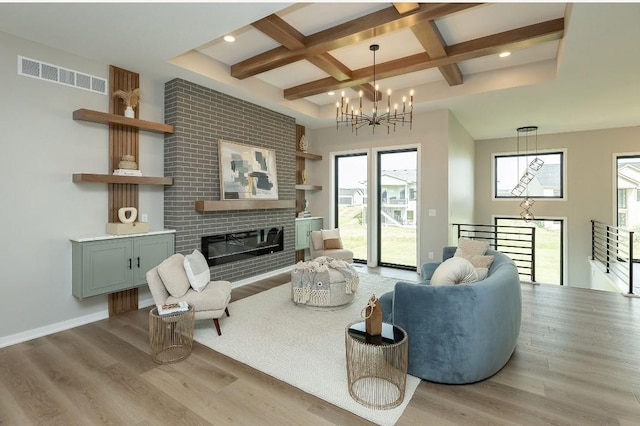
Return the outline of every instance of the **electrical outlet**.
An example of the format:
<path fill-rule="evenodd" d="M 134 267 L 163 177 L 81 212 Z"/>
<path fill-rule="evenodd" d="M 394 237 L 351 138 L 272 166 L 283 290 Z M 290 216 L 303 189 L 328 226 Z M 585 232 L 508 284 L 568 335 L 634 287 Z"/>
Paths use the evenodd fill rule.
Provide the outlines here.
<path fill-rule="evenodd" d="M 148 214 L 144 213 L 140 215 L 142 216 L 141 217 L 140 221 L 144 223 L 148 222 Z"/>
<path fill-rule="evenodd" d="M 428 252 L 428 258 L 432 260 L 434 259 L 434 252 L 430 252 L 432 251 Z"/>

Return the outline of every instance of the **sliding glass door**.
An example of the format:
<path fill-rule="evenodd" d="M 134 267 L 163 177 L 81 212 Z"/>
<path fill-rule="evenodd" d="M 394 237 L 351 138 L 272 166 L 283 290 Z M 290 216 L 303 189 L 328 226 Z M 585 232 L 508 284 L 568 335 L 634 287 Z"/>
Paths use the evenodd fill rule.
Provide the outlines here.
<path fill-rule="evenodd" d="M 416 213 L 418 188 L 417 187 L 417 149 L 411 149 L 379 151 L 377 159 L 378 238 L 377 242 L 379 265 L 410 269 L 416 270 L 417 264 L 417 218 Z"/>
<path fill-rule="evenodd" d="M 336 225 L 340 230 L 343 246 L 354 252 L 354 262 L 367 263 L 367 242 L 368 238 L 367 207 L 368 200 L 367 195 L 367 183 L 368 157 L 366 153 L 338 155 L 335 158 L 335 217 Z"/>

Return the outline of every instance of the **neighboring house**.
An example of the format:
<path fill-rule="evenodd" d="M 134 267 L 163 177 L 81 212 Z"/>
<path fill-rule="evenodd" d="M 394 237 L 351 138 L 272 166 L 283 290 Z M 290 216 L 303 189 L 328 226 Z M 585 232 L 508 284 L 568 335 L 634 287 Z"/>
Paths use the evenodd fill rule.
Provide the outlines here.
<path fill-rule="evenodd" d="M 544 164 L 536 173 L 534 178 L 529 184 L 532 193 L 541 194 L 545 197 L 556 197 L 560 196 L 560 192 L 561 190 L 558 177 L 561 172 L 561 168 L 559 164 Z"/>
<path fill-rule="evenodd" d="M 405 225 L 415 226 L 416 198 L 417 187 L 416 182 L 417 170 L 383 170 L 381 178 L 381 192 L 382 224 Z M 367 202 L 366 193 L 367 181 L 359 183 L 356 187 L 344 188 L 339 188 L 339 203 L 341 207 L 354 206 L 365 206 Z"/>
<path fill-rule="evenodd" d="M 416 181 L 417 171 L 415 170 L 383 170 L 381 178 L 381 200 L 382 224 L 408 225 L 415 225 L 416 197 Z"/>

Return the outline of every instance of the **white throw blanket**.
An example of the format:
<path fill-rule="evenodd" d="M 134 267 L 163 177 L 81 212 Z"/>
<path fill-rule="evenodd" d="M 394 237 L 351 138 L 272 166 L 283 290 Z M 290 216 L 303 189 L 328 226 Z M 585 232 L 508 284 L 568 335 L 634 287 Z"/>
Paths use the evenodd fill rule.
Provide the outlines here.
<path fill-rule="evenodd" d="M 345 294 L 351 294 L 357 291 L 359 280 L 359 276 L 352 266 L 343 260 L 322 256 L 308 262 L 299 261 L 292 270 L 292 295 L 294 303 L 309 304 L 316 306 L 330 306 L 331 294 L 330 284 L 341 282 L 345 282 Z"/>

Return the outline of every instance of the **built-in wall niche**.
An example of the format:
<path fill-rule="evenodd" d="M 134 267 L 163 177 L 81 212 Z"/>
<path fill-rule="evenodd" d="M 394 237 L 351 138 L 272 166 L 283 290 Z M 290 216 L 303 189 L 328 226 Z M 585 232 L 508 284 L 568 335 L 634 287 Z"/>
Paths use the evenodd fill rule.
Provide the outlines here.
<path fill-rule="evenodd" d="M 125 106 L 121 100 L 110 95 L 109 113 L 84 109 L 73 111 L 73 120 L 105 124 L 109 126 L 109 172 L 114 171 L 124 156 L 131 156 L 139 163 L 139 130 L 170 134 L 174 132 L 174 126 L 124 116 Z M 173 178 L 146 176 L 130 176 L 107 174 L 77 173 L 72 176 L 74 183 L 106 183 L 108 198 L 108 223 L 119 223 L 118 210 L 125 207 L 138 209 L 138 184 L 169 186 L 173 184 Z M 109 315 L 138 309 L 138 290 L 133 284 L 140 285 L 139 279 L 132 284 L 131 280 L 124 280 L 120 285 L 108 288 L 115 291 L 108 293 Z M 139 74 L 110 65 L 109 72 L 109 93 L 113 94 L 119 91 L 130 92 L 140 88 L 140 78 Z M 169 256 L 174 250 L 172 238 L 170 248 L 153 257 L 153 262 Z M 85 287 L 85 273 L 74 282 L 74 289 Z M 75 272 L 78 268 L 80 256 L 74 256 L 73 267 Z M 132 269 L 133 258 L 129 258 L 128 270 Z M 139 105 L 135 109 L 135 115 L 139 117 Z M 140 256 L 136 264 L 140 267 Z M 121 250 L 126 251 L 127 243 Z M 90 292 L 86 295 L 98 294 Z"/>

